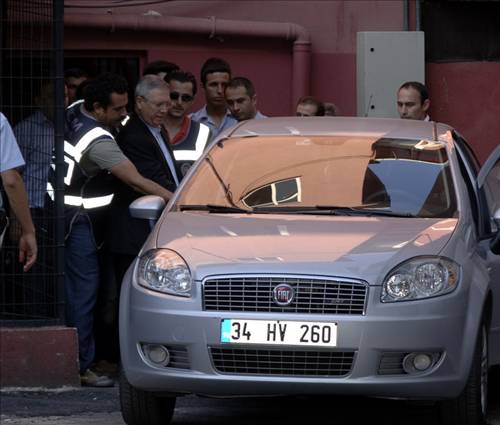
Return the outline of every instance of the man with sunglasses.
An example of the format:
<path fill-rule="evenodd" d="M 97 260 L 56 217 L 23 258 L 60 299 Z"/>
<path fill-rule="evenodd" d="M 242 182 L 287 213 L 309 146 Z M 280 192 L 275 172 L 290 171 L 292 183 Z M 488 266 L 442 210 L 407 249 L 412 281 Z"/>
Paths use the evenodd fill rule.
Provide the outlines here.
<path fill-rule="evenodd" d="M 197 89 L 196 79 L 192 73 L 181 71 L 172 71 L 165 79 L 169 85 L 170 89 L 170 106 L 163 124 L 164 128 L 168 134 L 169 141 L 177 164 L 184 176 L 193 162 L 199 158 L 205 148 L 210 137 L 210 128 L 204 124 L 193 120 L 188 116 L 188 112 L 193 102 Z"/>

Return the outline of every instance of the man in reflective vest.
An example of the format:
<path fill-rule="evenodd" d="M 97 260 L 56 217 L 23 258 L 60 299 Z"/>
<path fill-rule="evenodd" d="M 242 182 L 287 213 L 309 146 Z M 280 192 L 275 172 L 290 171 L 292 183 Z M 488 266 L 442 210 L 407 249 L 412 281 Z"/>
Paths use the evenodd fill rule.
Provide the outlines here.
<path fill-rule="evenodd" d="M 170 99 L 171 105 L 167 113 L 163 126 L 168 135 L 169 142 L 174 154 L 174 157 L 183 176 L 186 174 L 193 162 L 199 158 L 206 146 L 210 138 L 210 128 L 204 124 L 193 120 L 188 116 L 188 112 L 193 102 L 197 89 L 196 79 L 192 73 L 181 71 L 174 71 L 167 75 L 165 80 L 169 83 L 170 89 Z"/>
<path fill-rule="evenodd" d="M 66 123 L 65 157 L 66 173 L 64 180 L 65 186 L 65 219 L 66 229 L 65 252 L 65 272 L 66 318 L 67 325 L 76 327 L 78 332 L 81 384 L 89 386 L 112 386 L 113 382 L 110 378 L 98 374 L 91 369 L 95 353 L 95 347 L 93 331 L 93 315 L 99 286 L 98 241 L 99 237 L 98 224 L 107 210 L 113 198 L 112 185 L 110 179 L 114 176 L 138 192 L 157 195 L 168 201 L 172 193 L 156 183 L 140 175 L 135 167 L 122 152 L 114 139 L 113 132 L 126 115 L 128 85 L 125 79 L 119 75 L 107 73 L 102 75 L 88 84 L 85 89 L 84 101 L 73 105 L 67 110 Z"/>

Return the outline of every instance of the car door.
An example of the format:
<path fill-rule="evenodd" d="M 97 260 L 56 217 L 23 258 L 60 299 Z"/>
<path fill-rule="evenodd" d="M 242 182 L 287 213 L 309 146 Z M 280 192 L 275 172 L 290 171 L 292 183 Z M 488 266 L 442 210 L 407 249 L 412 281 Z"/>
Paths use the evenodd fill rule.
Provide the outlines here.
<path fill-rule="evenodd" d="M 500 146 L 497 146 L 484 164 L 479 173 L 477 179 L 478 190 L 484 193 L 484 200 L 482 208 L 486 208 L 485 216 L 489 217 L 489 234 L 481 243 L 486 244 L 485 249 L 487 253 L 487 265 L 490 276 L 491 287 L 493 292 L 493 308 L 492 321 L 490 331 L 490 360 L 491 364 L 500 363 L 500 255 L 496 255 L 489 249 L 489 245 L 499 231 L 500 233 Z"/>

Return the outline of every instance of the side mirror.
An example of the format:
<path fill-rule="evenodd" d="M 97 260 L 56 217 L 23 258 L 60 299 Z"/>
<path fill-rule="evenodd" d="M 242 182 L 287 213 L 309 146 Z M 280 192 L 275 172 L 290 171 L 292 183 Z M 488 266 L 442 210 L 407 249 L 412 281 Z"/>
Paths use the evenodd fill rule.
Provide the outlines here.
<path fill-rule="evenodd" d="M 160 216 L 166 204 L 163 198 L 153 195 L 147 195 L 139 198 L 132 202 L 129 207 L 129 210 L 132 217 L 140 219 L 157 220 Z"/>

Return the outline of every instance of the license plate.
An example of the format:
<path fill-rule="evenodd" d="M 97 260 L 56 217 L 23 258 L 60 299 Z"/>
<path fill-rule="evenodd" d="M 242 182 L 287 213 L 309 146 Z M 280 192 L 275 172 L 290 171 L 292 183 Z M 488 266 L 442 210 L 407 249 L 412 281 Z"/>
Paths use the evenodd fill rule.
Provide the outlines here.
<path fill-rule="evenodd" d="M 278 320 L 274 321 L 258 320 L 223 319 L 221 323 L 221 343 L 244 344 L 278 345 L 301 346 L 315 346 L 336 347 L 337 343 L 337 323 L 317 322 L 284 321 Z"/>

